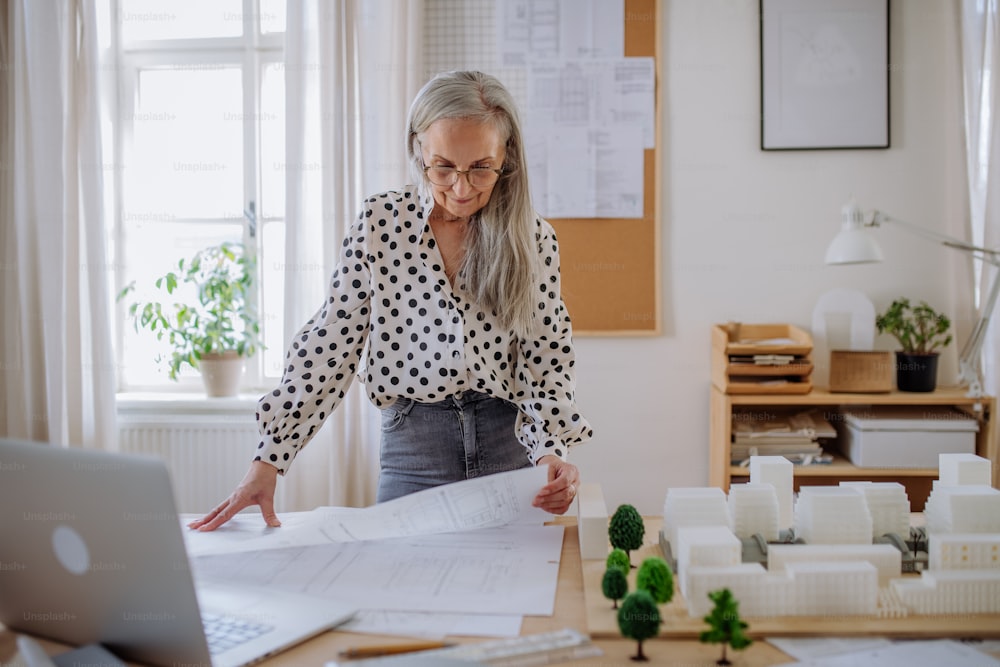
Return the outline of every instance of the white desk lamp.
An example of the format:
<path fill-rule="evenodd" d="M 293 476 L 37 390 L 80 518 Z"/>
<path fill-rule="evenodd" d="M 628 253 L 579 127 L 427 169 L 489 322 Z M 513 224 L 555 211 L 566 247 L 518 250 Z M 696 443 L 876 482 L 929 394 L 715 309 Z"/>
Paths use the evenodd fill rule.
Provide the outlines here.
<path fill-rule="evenodd" d="M 889 216 L 878 210 L 872 211 L 867 218 L 853 200 L 842 208 L 842 229 L 828 247 L 826 254 L 826 264 L 845 264 L 879 262 L 883 259 L 882 251 L 873 236 L 867 230 L 889 223 L 909 232 L 945 246 L 968 253 L 987 264 L 998 267 L 982 310 L 982 314 L 960 353 L 959 366 L 959 382 L 969 387 L 968 395 L 972 397 L 983 397 L 981 373 L 981 352 L 989 322 L 1000 294 L 1000 250 L 977 247 L 953 238 Z"/>

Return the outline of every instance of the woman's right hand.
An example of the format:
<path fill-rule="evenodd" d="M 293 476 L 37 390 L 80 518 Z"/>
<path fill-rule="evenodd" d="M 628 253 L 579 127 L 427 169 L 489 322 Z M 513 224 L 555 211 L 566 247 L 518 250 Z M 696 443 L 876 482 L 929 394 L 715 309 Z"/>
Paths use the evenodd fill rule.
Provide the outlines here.
<path fill-rule="evenodd" d="M 282 525 L 274 510 L 274 496 L 276 488 L 277 468 L 263 461 L 253 461 L 246 475 L 231 495 L 205 516 L 188 524 L 189 528 L 205 531 L 212 531 L 221 526 L 242 510 L 253 505 L 259 505 L 263 517 L 267 526 L 276 527 Z"/>

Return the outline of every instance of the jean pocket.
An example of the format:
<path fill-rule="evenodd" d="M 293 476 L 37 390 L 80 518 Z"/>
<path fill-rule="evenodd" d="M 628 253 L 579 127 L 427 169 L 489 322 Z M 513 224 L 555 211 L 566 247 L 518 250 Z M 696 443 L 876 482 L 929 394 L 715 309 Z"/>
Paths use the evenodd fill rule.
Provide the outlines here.
<path fill-rule="evenodd" d="M 382 410 L 381 419 L 381 431 L 384 433 L 390 433 L 399 429 L 406 419 L 407 415 L 401 410 L 393 407 Z"/>

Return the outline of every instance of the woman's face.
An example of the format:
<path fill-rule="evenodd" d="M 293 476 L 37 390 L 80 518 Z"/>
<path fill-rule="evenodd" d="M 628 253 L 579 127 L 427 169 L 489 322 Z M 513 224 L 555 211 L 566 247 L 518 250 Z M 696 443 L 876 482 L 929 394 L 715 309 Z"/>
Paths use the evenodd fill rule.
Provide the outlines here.
<path fill-rule="evenodd" d="M 464 119 L 441 119 L 431 124 L 419 138 L 424 165 L 453 167 L 461 172 L 474 168 L 501 169 L 505 156 L 505 143 L 493 125 L 476 120 Z M 484 207 L 489 200 L 496 183 L 484 188 L 472 187 L 463 173 L 451 187 L 430 184 L 436 205 L 440 212 L 459 218 L 467 218 Z"/>

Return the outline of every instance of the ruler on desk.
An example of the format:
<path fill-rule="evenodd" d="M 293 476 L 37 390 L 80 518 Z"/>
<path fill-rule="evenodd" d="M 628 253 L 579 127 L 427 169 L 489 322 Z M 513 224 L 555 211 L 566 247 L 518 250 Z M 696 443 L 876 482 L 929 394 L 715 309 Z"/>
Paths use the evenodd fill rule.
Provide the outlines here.
<path fill-rule="evenodd" d="M 494 667 L 530 667 L 554 664 L 567 661 L 602 655 L 602 650 L 591 642 L 589 636 L 571 629 L 525 635 L 512 638 L 462 644 L 450 647 L 407 654 L 368 659 L 326 663 L 326 667 L 400 667 L 435 664 L 436 659 L 442 664 L 459 664 L 464 661 L 474 665 L 488 665 Z"/>

